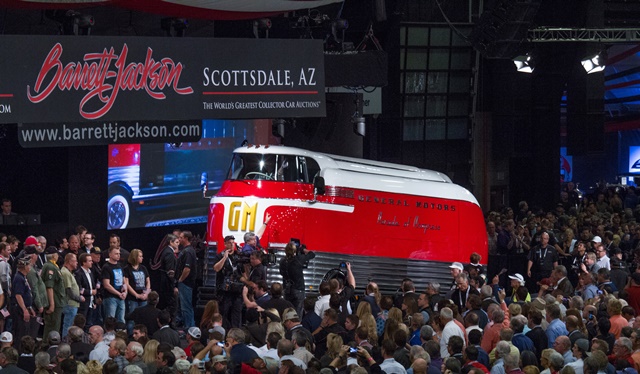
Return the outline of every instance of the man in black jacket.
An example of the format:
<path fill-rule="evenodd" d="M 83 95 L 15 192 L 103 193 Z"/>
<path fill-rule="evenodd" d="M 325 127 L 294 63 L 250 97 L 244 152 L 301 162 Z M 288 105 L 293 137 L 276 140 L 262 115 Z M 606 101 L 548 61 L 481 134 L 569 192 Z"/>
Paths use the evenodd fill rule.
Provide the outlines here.
<path fill-rule="evenodd" d="M 346 335 L 346 330 L 337 323 L 338 317 L 336 310 L 329 308 L 324 313 L 323 319 L 320 326 L 312 333 L 316 344 L 315 355 L 319 360 L 324 355 L 327 350 L 327 336 L 331 333 L 337 334 L 344 338 Z"/>
<path fill-rule="evenodd" d="M 137 308 L 128 314 L 125 318 L 127 321 L 132 320 L 137 325 L 141 324 L 147 326 L 147 335 L 152 337 L 159 328 L 157 322 L 160 312 L 160 310 L 156 307 L 159 301 L 159 294 L 155 291 L 151 291 L 147 298 L 147 305 Z"/>
<path fill-rule="evenodd" d="M 289 308 L 294 306 L 290 302 L 282 298 L 283 292 L 283 288 L 282 284 L 278 282 L 273 282 L 270 289 L 271 299 L 264 303 L 264 309 L 275 308 L 282 317 L 285 309 Z"/>
<path fill-rule="evenodd" d="M 160 328 L 153 335 L 153 339 L 154 339 L 161 343 L 166 343 L 172 346 L 179 346 L 181 345 L 179 333 L 170 327 L 171 320 L 170 313 L 166 310 L 164 310 L 159 313 L 157 320 L 157 326 Z"/>
<path fill-rule="evenodd" d="M 78 313 L 84 315 L 89 325 L 93 325 L 94 318 L 93 313 L 95 309 L 95 305 L 97 292 L 95 275 L 92 271 L 93 261 L 91 255 L 85 253 L 81 253 L 78 258 L 79 266 L 74 275 L 80 291 L 80 295 L 84 297 L 84 301 L 81 301 L 79 306 Z"/>
<path fill-rule="evenodd" d="M 548 339 L 545 332 L 542 328 L 541 324 L 543 319 L 542 314 L 538 309 L 532 308 L 529 312 L 528 316 L 530 331 L 525 334 L 525 335 L 532 340 L 535 348 L 535 353 L 539 361 L 543 350 L 548 348 Z"/>
<path fill-rule="evenodd" d="M 303 302 L 305 298 L 305 282 L 303 272 L 304 264 L 316 257 L 315 253 L 302 246 L 302 253 L 298 254 L 298 249 L 294 243 L 290 242 L 285 249 L 285 255 L 287 256 L 280 261 L 279 271 L 283 279 L 285 291 L 284 295 L 285 299 L 291 302 L 299 315 L 303 315 Z"/>
<path fill-rule="evenodd" d="M 243 300 L 242 293 L 243 285 L 239 280 L 241 273 L 238 269 L 238 259 L 237 248 L 234 237 L 230 235 L 224 238 L 224 243 L 225 249 L 219 253 L 214 261 L 214 271 L 216 271 L 216 287 L 218 295 L 221 296 L 221 315 L 228 320 L 232 327 L 240 327 L 242 323 L 241 319 L 242 315 Z"/>

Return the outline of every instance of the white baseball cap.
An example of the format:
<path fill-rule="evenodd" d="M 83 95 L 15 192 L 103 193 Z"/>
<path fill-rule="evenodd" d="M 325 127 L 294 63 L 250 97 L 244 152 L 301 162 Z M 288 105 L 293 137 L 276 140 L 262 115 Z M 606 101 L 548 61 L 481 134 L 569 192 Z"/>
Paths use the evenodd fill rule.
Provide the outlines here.
<path fill-rule="evenodd" d="M 525 285 L 525 281 L 522 275 L 518 273 L 513 274 L 515 275 L 509 275 L 509 277 L 510 279 L 519 281 L 520 285 L 523 286 Z"/>
<path fill-rule="evenodd" d="M 13 335 L 9 332 L 6 331 L 1 334 L 0 335 L 0 342 L 7 343 L 9 343 L 13 341 Z"/>
<path fill-rule="evenodd" d="M 197 327 L 190 327 L 188 330 L 189 335 L 196 339 L 199 339 L 201 336 L 201 330 Z"/>
<path fill-rule="evenodd" d="M 601 243 L 602 241 L 601 237 L 599 236 L 594 236 L 594 239 L 593 237 L 592 242 Z"/>
<path fill-rule="evenodd" d="M 449 267 L 449 268 L 454 269 L 459 269 L 457 270 L 463 271 L 464 269 L 463 265 L 459 262 L 453 262 Z"/>

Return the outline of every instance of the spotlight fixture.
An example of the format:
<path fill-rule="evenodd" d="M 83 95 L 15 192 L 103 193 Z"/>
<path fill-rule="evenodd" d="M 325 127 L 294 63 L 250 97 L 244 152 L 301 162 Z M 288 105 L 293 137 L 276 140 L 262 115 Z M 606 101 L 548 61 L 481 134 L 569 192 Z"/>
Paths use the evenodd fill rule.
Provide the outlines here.
<path fill-rule="evenodd" d="M 606 66 L 606 52 L 599 52 L 598 54 L 588 57 L 582 60 L 581 63 L 587 74 L 589 74 L 603 71 Z"/>
<path fill-rule="evenodd" d="M 80 13 L 74 10 L 48 10 L 44 12 L 46 17 L 60 23 L 60 30 L 62 35 L 90 35 L 91 29 L 95 23 L 94 17 L 90 15 Z"/>
<path fill-rule="evenodd" d="M 165 32 L 166 36 L 175 37 L 184 37 L 187 27 L 188 29 L 189 24 L 187 20 L 183 18 L 162 18 L 161 21 L 161 27 Z"/>
<path fill-rule="evenodd" d="M 287 122 L 285 119 L 279 118 L 281 119 L 274 119 L 272 125 L 272 134 L 277 137 L 282 138 L 286 137 L 285 136 L 285 126 Z"/>
<path fill-rule="evenodd" d="M 364 117 L 360 116 L 358 112 L 357 111 L 351 119 L 352 125 L 353 123 L 353 129 L 354 133 L 360 136 L 365 136 L 366 134 L 366 122 Z"/>
<path fill-rule="evenodd" d="M 360 105 L 360 97 L 355 90 L 355 98 L 354 102 L 355 106 L 355 111 L 351 118 L 351 122 L 353 126 L 353 130 L 355 134 L 364 137 L 366 134 L 366 121 L 363 115 L 361 115 L 359 111 Z"/>
<path fill-rule="evenodd" d="M 260 18 L 262 19 L 254 20 L 253 23 L 253 31 L 255 38 L 260 38 L 260 32 L 264 30 L 265 36 L 265 38 L 269 39 L 269 29 L 271 28 L 272 24 L 271 20 L 268 18 Z"/>
<path fill-rule="evenodd" d="M 336 42 L 340 43 L 344 42 L 345 30 L 349 28 L 349 24 L 347 20 L 345 19 L 337 19 L 332 22 L 331 27 L 333 37 Z M 340 35 L 337 34 L 340 33 Z"/>
<path fill-rule="evenodd" d="M 524 54 L 526 55 L 522 55 L 518 56 L 512 60 L 514 63 L 516 67 L 518 72 L 527 73 L 532 73 L 535 68 L 535 62 L 531 54 Z"/>

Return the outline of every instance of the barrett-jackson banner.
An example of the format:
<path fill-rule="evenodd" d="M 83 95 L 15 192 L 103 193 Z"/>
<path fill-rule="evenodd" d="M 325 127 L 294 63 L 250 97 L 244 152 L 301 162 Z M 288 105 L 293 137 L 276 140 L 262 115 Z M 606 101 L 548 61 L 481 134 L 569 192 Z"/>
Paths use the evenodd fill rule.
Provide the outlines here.
<path fill-rule="evenodd" d="M 323 50 L 322 41 L 309 40 L 105 37 L 50 36 L 0 36 L 0 123 L 49 123 L 130 120 L 136 121 L 155 120 L 182 120 L 226 118 L 324 117 L 325 113 Z"/>
<path fill-rule="evenodd" d="M 20 145 L 25 148 L 82 146 L 97 145 L 145 143 L 169 143 L 196 142 L 201 139 L 203 126 L 201 119 L 192 121 L 131 121 L 79 123 L 44 123 L 18 124 L 18 137 Z"/>

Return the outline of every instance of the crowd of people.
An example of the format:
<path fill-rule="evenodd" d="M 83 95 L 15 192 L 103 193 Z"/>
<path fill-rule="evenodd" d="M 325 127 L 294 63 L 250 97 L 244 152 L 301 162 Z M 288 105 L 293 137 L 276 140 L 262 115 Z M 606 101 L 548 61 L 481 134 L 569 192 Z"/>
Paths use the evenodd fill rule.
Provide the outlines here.
<path fill-rule="evenodd" d="M 569 183 L 556 209 L 550 212 L 532 208 L 523 200 L 516 211 L 508 208 L 486 214 L 489 254 L 486 267 L 481 256 L 474 252 L 467 263 L 450 263 L 451 283 L 443 284 L 434 281 L 419 287 L 409 278 L 401 279 L 396 294 L 382 294 L 374 282 L 358 287 L 349 262 L 341 273 L 319 284 L 319 295 L 307 295 L 303 269 L 316 255 L 298 243 L 290 242 L 278 267 L 283 282 L 267 283 L 266 254 L 259 245 L 259 236 L 271 222 L 268 215 L 258 232 L 245 234 L 239 247 L 234 236 L 224 237 L 224 248 L 213 261 L 217 295 L 207 303 L 199 321 L 195 320 L 193 296 L 198 260 L 190 231 L 176 231 L 167 235 L 149 266 L 160 275 L 161 288 L 152 291 L 141 250 L 124 251 L 116 235 L 111 235 L 109 249 L 102 251 L 93 245 L 94 235 L 79 227 L 78 233 L 49 247 L 44 237 L 27 237 L 21 249 L 19 239 L 0 234 L 0 276 L 2 308 L 0 330 L 0 365 L 5 372 L 66 373 L 292 373 L 484 374 L 578 374 L 615 373 L 638 374 L 640 366 L 640 288 L 639 253 L 640 236 L 640 205 L 633 188 L 602 189 L 590 197 L 580 197 Z"/>

